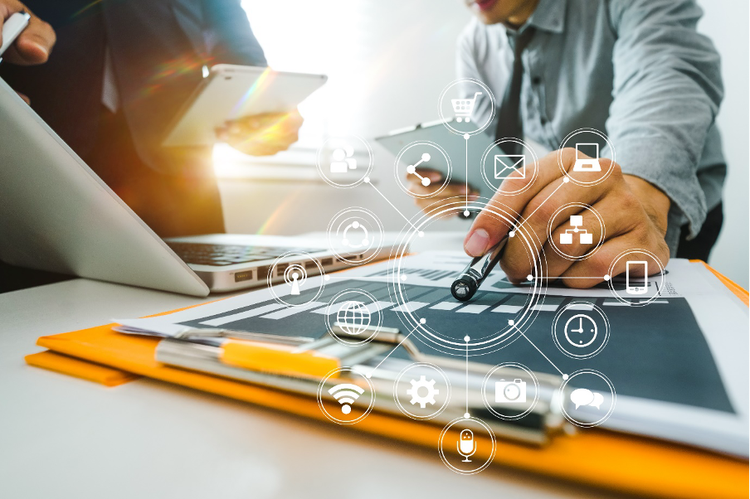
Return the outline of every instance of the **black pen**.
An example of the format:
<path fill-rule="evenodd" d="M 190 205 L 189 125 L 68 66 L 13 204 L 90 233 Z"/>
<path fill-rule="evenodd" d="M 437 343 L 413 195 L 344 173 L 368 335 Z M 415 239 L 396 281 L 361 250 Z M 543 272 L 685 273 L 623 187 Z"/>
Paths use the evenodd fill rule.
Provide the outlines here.
<path fill-rule="evenodd" d="M 460 301 L 467 301 L 472 298 L 484 280 L 489 274 L 502 256 L 506 244 L 508 239 L 507 235 L 484 255 L 479 257 L 475 257 L 454 282 L 451 287 L 451 292 L 454 298 Z"/>

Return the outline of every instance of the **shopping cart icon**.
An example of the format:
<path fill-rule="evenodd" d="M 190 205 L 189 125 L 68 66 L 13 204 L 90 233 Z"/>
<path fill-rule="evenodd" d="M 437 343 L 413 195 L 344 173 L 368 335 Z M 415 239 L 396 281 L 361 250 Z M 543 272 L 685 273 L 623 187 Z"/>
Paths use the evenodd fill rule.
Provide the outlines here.
<path fill-rule="evenodd" d="M 482 94 L 482 92 L 476 92 L 472 98 L 468 99 L 450 99 L 453 107 L 457 122 L 465 121 L 466 123 L 470 122 L 470 116 L 473 111 L 477 97 L 477 96 Z"/>

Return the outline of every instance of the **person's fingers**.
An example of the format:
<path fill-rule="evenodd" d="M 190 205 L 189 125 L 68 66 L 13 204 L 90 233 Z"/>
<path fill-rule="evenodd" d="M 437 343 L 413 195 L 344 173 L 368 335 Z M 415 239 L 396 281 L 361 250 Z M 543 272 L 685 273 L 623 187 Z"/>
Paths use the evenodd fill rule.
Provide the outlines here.
<path fill-rule="evenodd" d="M 7 6 L 6 19 L 14 13 L 25 11 L 31 15 L 28 26 L 19 36 L 16 41 L 6 52 L 3 58 L 12 63 L 22 65 L 31 65 L 43 63 L 47 61 L 54 45 L 56 41 L 56 36 L 54 31 L 50 25 L 40 19 L 31 12 L 24 5 L 19 2 L 12 2 Z M 0 22 L 0 29 L 2 29 L 2 22 Z"/>
<path fill-rule="evenodd" d="M 613 172 L 604 182 L 593 185 L 581 185 L 571 182 L 566 182 L 567 177 L 560 177 L 548 184 L 529 201 L 521 213 L 521 223 L 527 233 L 532 233 L 536 239 L 544 246 L 549 236 L 548 230 L 549 222 L 557 210 L 563 206 L 575 202 L 589 205 L 593 205 L 605 196 L 621 179 L 621 174 L 618 165 L 612 165 Z M 510 240 L 506 249 L 506 254 L 513 254 L 512 248 L 525 243 L 519 238 Z M 569 219 L 570 214 L 575 214 L 576 208 L 572 208 L 573 213 L 568 214 L 567 220 L 558 213 L 552 228 L 565 224 Z M 608 160 L 601 160 L 609 168 Z"/>
<path fill-rule="evenodd" d="M 583 256 L 590 252 L 599 244 L 635 230 L 643 229 L 647 221 L 644 214 L 640 214 L 641 209 L 637 200 L 633 196 L 619 195 L 611 195 L 603 198 L 591 207 L 602 217 L 601 221 L 588 210 L 573 207 L 561 211 L 554 223 L 559 223 L 544 247 L 547 263 L 547 273 L 549 277 L 557 277 L 563 274 Z M 571 215 L 577 215 L 582 217 L 583 225 L 576 228 L 571 226 L 569 222 Z"/>
<path fill-rule="evenodd" d="M 275 132 L 287 130 L 296 132 L 305 120 L 298 111 L 295 110 L 288 113 L 262 113 L 231 120 L 226 122 L 224 127 L 231 133 L 236 134 L 256 133 L 274 127 L 280 130 Z"/>
<path fill-rule="evenodd" d="M 488 203 L 487 207 L 478 214 L 464 240 L 464 249 L 469 256 L 480 256 L 502 239 L 511 227 L 492 212 L 509 213 L 520 213 L 528 203 L 533 198 L 550 183 L 560 178 L 562 174 L 557 164 L 557 158 L 555 153 L 551 153 L 540 160 L 535 166 L 538 170 L 537 178 L 532 182 L 532 175 L 527 175 L 526 178 L 512 176 L 504 180 L 500 188 Z M 504 192 L 521 192 L 515 195 L 508 195 Z"/>
<path fill-rule="evenodd" d="M 20 92 L 16 92 L 17 94 L 25 103 L 30 105 L 30 99 L 24 94 Z"/>
<path fill-rule="evenodd" d="M 415 205 L 423 211 L 426 212 L 434 212 L 451 204 L 455 203 L 456 196 L 442 192 L 436 195 L 426 198 L 415 198 Z M 470 202 L 474 201 L 478 198 L 478 194 L 470 194 L 468 197 Z M 460 217 L 460 211 L 455 214 Z"/>
<path fill-rule="evenodd" d="M 425 186 L 416 179 L 409 179 L 407 186 L 408 191 L 412 193 L 415 196 L 433 196 L 437 191 L 441 189 L 441 184 L 435 183 Z M 457 184 L 449 183 L 440 192 L 441 197 L 447 197 L 463 195 L 467 193 L 465 186 L 462 184 Z"/>
<path fill-rule="evenodd" d="M 559 159 L 566 171 L 570 171 L 576 163 L 576 153 L 575 149 L 566 148 L 549 154 L 540 160 L 535 166 L 538 170 L 538 177 L 533 180 L 533 175 L 519 176 L 513 175 L 506 179 L 488 204 L 489 210 L 483 210 L 477 217 L 465 239 L 465 251 L 471 256 L 480 256 L 504 237 L 510 229 L 509 223 L 490 213 L 492 211 L 520 213 L 526 230 L 531 230 L 539 239 L 542 244 L 546 241 L 546 223 L 557 208 L 569 202 L 576 201 L 592 204 L 600 198 L 615 181 L 617 175 L 621 174 L 616 164 L 612 167 L 616 169 L 605 182 L 589 185 L 579 185 L 573 182 L 568 182 L 559 165 Z M 585 172 L 576 175 L 576 180 L 583 182 L 593 182 L 602 175 Z M 514 246 L 524 244 L 521 240 L 511 239 L 505 253 Z M 482 228 L 483 232 L 472 243 L 473 230 Z M 601 168 L 609 168 L 608 160 L 600 159 L 604 164 Z M 506 192 L 518 192 L 518 194 L 506 194 Z M 469 251 L 480 251 L 476 255 Z M 482 247 L 481 241 L 485 243 L 487 247 Z"/>
<path fill-rule="evenodd" d="M 430 179 L 430 184 L 436 184 L 442 181 L 443 177 L 441 173 L 437 171 L 423 168 L 417 168 L 416 171 L 420 176 Z M 420 183 L 419 182 L 418 178 L 416 178 L 411 174 L 407 172 L 406 177 L 407 181 L 416 183 Z"/>
<path fill-rule="evenodd" d="M 532 251 L 539 252 L 538 248 L 529 248 L 530 240 L 543 247 L 547 260 L 549 277 L 555 277 L 565 271 L 570 265 L 570 259 L 582 256 L 601 241 L 602 234 L 609 238 L 629 229 L 632 223 L 642 220 L 642 211 L 637 200 L 624 188 L 618 165 L 612 165 L 613 171 L 610 177 L 602 183 L 589 186 L 582 186 L 560 179 L 545 187 L 527 206 L 522 214 L 522 226 L 527 237 L 511 238 L 508 242 L 500 266 L 514 282 L 525 278 L 530 270 L 528 253 Z M 577 232 L 571 224 L 571 215 L 581 216 L 583 224 Z M 588 210 L 582 209 L 582 205 L 590 205 L 599 216 Z M 551 235 L 556 243 L 554 249 L 549 240 Z M 555 248 L 571 258 L 566 260 Z M 584 230 L 592 237 L 581 237 Z"/>
<path fill-rule="evenodd" d="M 649 275 L 654 275 L 662 270 L 662 264 L 669 260 L 669 249 L 664 240 L 655 239 L 654 232 L 643 229 L 639 231 L 632 231 L 605 242 L 594 255 L 587 259 L 574 264 L 560 276 L 564 284 L 572 288 L 589 288 L 603 281 L 606 274 L 613 278 L 625 272 L 628 261 L 647 261 Z M 652 248 L 653 255 L 660 260 L 656 260 L 647 253 L 641 252 L 636 252 L 631 256 L 627 255 L 617 260 L 609 275 L 610 268 L 620 254 L 635 248 Z M 636 271 L 632 275 L 638 276 Z"/>

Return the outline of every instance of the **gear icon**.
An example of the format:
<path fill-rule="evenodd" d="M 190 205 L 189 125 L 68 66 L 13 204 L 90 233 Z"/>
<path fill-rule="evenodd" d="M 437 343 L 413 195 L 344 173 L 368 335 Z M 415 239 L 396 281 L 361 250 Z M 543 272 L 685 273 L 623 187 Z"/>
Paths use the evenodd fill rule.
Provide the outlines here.
<path fill-rule="evenodd" d="M 439 394 L 439 390 L 434 387 L 436 381 L 432 379 L 428 381 L 423 374 L 419 380 L 412 379 L 410 382 L 412 386 L 405 392 L 412 396 L 410 403 L 413 405 L 419 404 L 422 409 L 425 409 L 427 403 L 434 405 L 436 402 L 435 395 Z M 426 390 L 426 394 L 420 396 L 420 389 Z"/>

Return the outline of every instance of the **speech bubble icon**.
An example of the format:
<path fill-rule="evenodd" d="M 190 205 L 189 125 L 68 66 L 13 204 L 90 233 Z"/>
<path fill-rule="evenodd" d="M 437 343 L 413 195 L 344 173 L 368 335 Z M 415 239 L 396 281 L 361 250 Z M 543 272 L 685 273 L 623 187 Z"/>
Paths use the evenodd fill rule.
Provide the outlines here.
<path fill-rule="evenodd" d="M 577 409 L 581 406 L 588 405 L 594 401 L 594 395 L 592 391 L 583 388 L 579 388 L 571 392 L 570 397 L 571 401 L 575 404 L 575 408 Z"/>
<path fill-rule="evenodd" d="M 602 394 L 597 392 L 593 394 L 593 401 L 589 403 L 590 406 L 594 406 L 595 407 L 599 410 L 601 409 L 601 405 L 604 401 L 604 396 L 603 398 Z"/>

